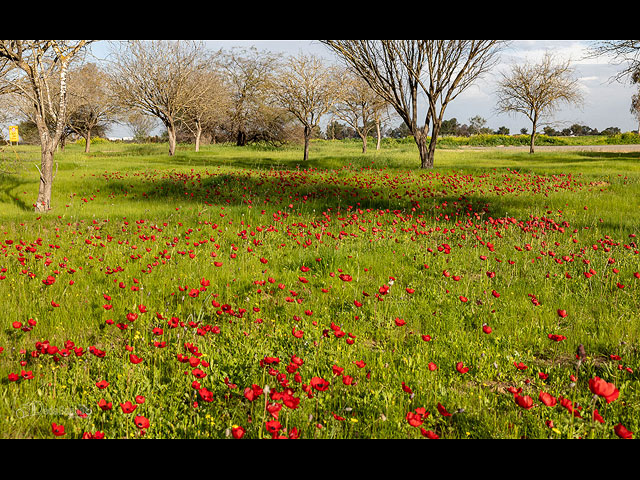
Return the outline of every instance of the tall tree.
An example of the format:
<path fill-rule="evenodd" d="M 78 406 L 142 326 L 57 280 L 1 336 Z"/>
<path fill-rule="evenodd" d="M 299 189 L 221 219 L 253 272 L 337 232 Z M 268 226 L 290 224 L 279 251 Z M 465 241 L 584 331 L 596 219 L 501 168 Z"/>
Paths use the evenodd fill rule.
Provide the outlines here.
<path fill-rule="evenodd" d="M 178 121 L 192 101 L 201 93 L 199 88 L 194 89 L 190 80 L 198 71 L 208 68 L 209 57 L 201 42 L 186 41 L 142 40 L 129 40 L 124 45 L 124 51 L 117 54 L 110 73 L 111 87 L 118 104 L 125 108 L 135 109 L 159 119 L 167 130 L 169 141 L 169 155 L 174 155 L 176 147 L 176 127 Z"/>
<path fill-rule="evenodd" d="M 30 106 L 28 113 L 37 126 L 41 145 L 41 158 L 39 191 L 35 204 L 35 212 L 48 212 L 51 208 L 51 199 L 54 176 L 54 153 L 64 133 L 66 123 L 67 93 L 67 76 L 70 64 L 92 40 L 0 40 L 0 59 L 6 69 L 0 79 L 0 91 L 15 93 L 26 100 Z"/>
<path fill-rule="evenodd" d="M 523 114 L 532 122 L 532 130 L 530 144 L 530 153 L 534 153 L 537 128 L 552 116 L 562 104 L 572 105 L 580 105 L 583 100 L 578 81 L 573 75 L 574 71 L 569 60 L 563 61 L 557 60 L 551 52 L 546 52 L 542 60 L 538 63 L 526 62 L 520 65 L 513 65 L 510 71 L 502 74 L 502 78 L 498 83 L 496 94 L 498 98 L 496 109 L 500 113 Z"/>
<path fill-rule="evenodd" d="M 300 54 L 294 57 L 289 57 L 284 68 L 275 80 L 274 94 L 282 107 L 296 117 L 304 129 L 304 161 L 308 160 L 309 154 L 309 145 L 313 130 L 317 128 L 322 117 L 329 112 L 332 107 L 340 98 L 342 86 L 335 67 L 325 65 L 320 58 L 313 55 Z"/>
<path fill-rule="evenodd" d="M 392 106 L 408 127 L 416 142 L 421 160 L 421 168 L 432 168 L 437 140 L 446 107 L 478 78 L 491 68 L 503 42 L 496 40 L 321 40 L 358 73 L 381 96 Z M 423 93 L 427 100 L 425 120 L 421 126 L 418 120 L 419 98 Z M 431 126 L 431 138 L 429 142 L 429 130 Z"/>

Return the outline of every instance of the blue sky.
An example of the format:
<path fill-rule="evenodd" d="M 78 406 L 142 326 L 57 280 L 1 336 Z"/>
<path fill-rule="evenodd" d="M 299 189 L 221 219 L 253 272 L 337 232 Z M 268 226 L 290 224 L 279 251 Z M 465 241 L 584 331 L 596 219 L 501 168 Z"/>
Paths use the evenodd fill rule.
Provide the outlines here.
<path fill-rule="evenodd" d="M 525 117 L 495 113 L 496 99 L 494 93 L 496 80 L 500 73 L 514 63 L 519 63 L 525 60 L 536 61 L 547 51 L 553 51 L 559 58 L 571 60 L 586 101 L 581 108 L 566 108 L 558 112 L 554 118 L 556 128 L 561 129 L 577 123 L 601 130 L 611 126 L 620 128 L 623 132 L 638 130 L 637 122 L 629 111 L 631 97 L 637 89 L 630 85 L 612 81 L 612 77 L 623 67 L 612 64 L 608 58 L 586 59 L 585 56 L 589 41 L 583 40 L 517 40 L 512 42 L 510 48 L 502 53 L 500 63 L 487 75 L 473 85 L 448 106 L 445 112 L 445 119 L 456 118 L 459 123 L 469 123 L 469 119 L 477 115 L 487 120 L 487 127 L 494 129 L 504 125 L 513 133 L 518 133 L 522 127 L 531 129 L 529 121 Z M 253 46 L 260 50 L 264 50 L 285 55 L 296 55 L 300 53 L 313 54 L 331 61 L 335 59 L 334 53 L 316 40 L 275 40 L 203 40 L 206 46 L 214 51 L 221 48 L 226 50 L 236 47 L 248 48 Z M 107 46 L 100 43 L 93 47 L 94 55 L 99 57 L 106 52 Z M 121 127 L 111 134 L 128 135 Z M 393 126 L 399 124 L 401 120 L 394 120 Z"/>

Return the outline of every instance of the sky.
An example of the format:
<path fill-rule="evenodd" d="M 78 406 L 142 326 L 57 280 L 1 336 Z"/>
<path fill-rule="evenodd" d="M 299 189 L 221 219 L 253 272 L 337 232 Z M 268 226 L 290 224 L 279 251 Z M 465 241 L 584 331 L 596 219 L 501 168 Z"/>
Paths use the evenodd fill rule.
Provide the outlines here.
<path fill-rule="evenodd" d="M 468 124 L 471 117 L 480 116 L 486 120 L 486 126 L 494 130 L 502 126 L 509 128 L 511 134 L 518 133 L 522 127 L 531 131 L 531 125 L 528 119 L 521 115 L 498 114 L 495 110 L 496 101 L 495 88 L 501 72 L 508 71 L 511 65 L 525 61 L 536 62 L 549 50 L 560 58 L 571 60 L 586 102 L 579 108 L 563 108 L 554 115 L 555 128 L 560 130 L 576 123 L 600 130 L 616 126 L 623 131 L 637 131 L 638 124 L 629 111 L 632 96 L 638 88 L 612 80 L 613 76 L 623 68 L 619 65 L 615 65 L 607 58 L 585 58 L 590 42 L 586 40 L 516 40 L 501 54 L 499 63 L 486 75 L 477 81 L 446 107 L 444 119 L 456 118 L 460 124 Z M 235 47 L 245 48 L 254 47 L 258 50 L 295 56 L 300 53 L 317 55 L 332 63 L 337 58 L 330 49 L 316 40 L 202 40 L 212 52 L 220 49 L 229 50 Z M 98 58 L 106 52 L 106 44 L 97 43 L 92 50 Z M 126 128 L 120 127 L 111 131 L 111 136 L 125 136 L 130 135 Z M 393 128 L 402 122 L 398 119 L 392 122 Z"/>

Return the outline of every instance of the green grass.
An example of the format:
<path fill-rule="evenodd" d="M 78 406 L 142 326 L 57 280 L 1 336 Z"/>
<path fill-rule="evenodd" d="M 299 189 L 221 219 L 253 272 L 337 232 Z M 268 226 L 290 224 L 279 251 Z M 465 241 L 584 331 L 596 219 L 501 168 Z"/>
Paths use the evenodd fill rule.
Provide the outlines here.
<path fill-rule="evenodd" d="M 18 172 L 0 179 L 0 288 L 5 314 L 0 330 L 0 426 L 3 438 L 53 437 L 51 423 L 64 424 L 67 438 L 101 430 L 109 439 L 141 435 L 132 418 L 139 414 L 150 420 L 146 438 L 229 437 L 234 426 L 243 426 L 246 438 L 270 438 L 267 404 L 282 405 L 283 400 L 262 395 L 252 402 L 242 394 L 254 384 L 300 399 L 296 408 L 282 406 L 278 418 L 282 430 L 307 438 L 423 438 L 420 426 L 444 438 L 614 438 L 617 423 L 637 432 L 639 415 L 638 362 L 640 266 L 636 234 L 640 234 L 640 159 L 638 155 L 583 152 L 529 154 L 498 151 L 437 150 L 434 170 L 420 171 L 415 145 L 399 143 L 362 155 L 357 142 L 313 142 L 309 162 L 302 162 L 300 149 L 207 145 L 197 154 L 184 145 L 170 158 L 165 145 L 95 144 L 88 156 L 78 144 L 59 152 L 51 213 L 37 216 L 30 207 L 38 193 L 37 148 L 22 146 L 2 151 L 3 161 L 19 158 Z M 587 383 L 595 375 L 615 384 L 621 396 L 610 404 L 592 394 Z M 540 391 L 570 399 L 582 408 L 576 418 L 563 406 L 546 407 L 537 399 Z M 46 353 L 45 340 L 58 347 L 83 347 L 82 356 Z M 208 361 L 201 380 L 177 356 Z M 423 406 L 430 414 L 417 429 L 408 423 L 406 414 Z M 509 387 L 531 397 L 535 406 L 527 410 L 517 405 Z M 118 406 L 138 395 L 146 398 L 131 415 Z M 331 382 L 325 392 L 308 387 L 315 376 Z M 575 351 L 582 343 L 588 356 L 576 371 Z M 332 371 L 335 364 L 355 380 L 348 386 Z M 11 324 L 35 319 L 33 330 L 25 331 Z M 8 380 L 22 371 L 33 373 L 33 379 Z M 114 409 L 102 412 L 97 403 L 103 397 Z M 595 407 L 606 423 L 590 421 Z M 453 414 L 447 418 L 437 411 L 438 402 Z M 471 368 L 464 374 L 455 369 L 458 361 Z M 102 379 L 111 384 L 102 391 L 94 384 Z M 106 352 L 103 358 L 88 351 L 90 346 Z M 130 363 L 131 352 L 143 358 L 140 364 Z M 566 335 L 564 341 L 551 341 L 549 334 Z M 264 363 L 266 357 L 279 357 L 279 363 Z M 184 326 L 167 325 L 173 316 Z"/>

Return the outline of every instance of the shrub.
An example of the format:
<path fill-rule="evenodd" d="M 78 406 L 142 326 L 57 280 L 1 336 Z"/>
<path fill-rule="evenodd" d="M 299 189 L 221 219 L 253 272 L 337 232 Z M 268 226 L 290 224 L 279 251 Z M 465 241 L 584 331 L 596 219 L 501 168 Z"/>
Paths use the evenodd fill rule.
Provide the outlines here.
<path fill-rule="evenodd" d="M 627 133 L 618 134 L 607 137 L 604 141 L 608 144 L 640 144 L 640 136 L 635 132 L 625 132 Z"/>

